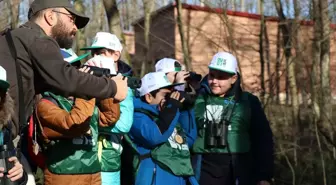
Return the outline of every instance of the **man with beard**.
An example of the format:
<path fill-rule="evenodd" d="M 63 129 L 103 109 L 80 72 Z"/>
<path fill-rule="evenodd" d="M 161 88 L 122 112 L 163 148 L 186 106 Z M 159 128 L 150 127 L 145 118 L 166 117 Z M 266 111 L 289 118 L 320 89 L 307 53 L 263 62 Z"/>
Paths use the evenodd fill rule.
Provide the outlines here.
<path fill-rule="evenodd" d="M 5 145 L 7 146 L 9 151 L 13 151 L 13 141 L 11 136 L 11 132 L 10 132 L 12 124 L 11 119 L 14 114 L 14 103 L 12 99 L 9 95 L 7 91 L 9 87 L 9 83 L 7 81 L 7 77 L 6 70 L 0 65 L 0 141 L 1 149 Z M 13 156 L 8 159 L 4 159 L 14 164 L 13 168 L 9 169 L 7 176 L 5 173 L 5 166 L 0 165 L 0 181 L 4 181 L 3 177 L 6 175 L 11 181 L 16 182 L 20 184 L 26 184 L 27 177 L 23 170 L 23 167 L 15 155 L 15 153 L 11 152 Z"/>
<path fill-rule="evenodd" d="M 19 97 L 23 94 L 24 114 L 23 119 L 27 120 L 33 109 L 34 101 L 34 96 L 46 91 L 50 91 L 67 97 L 72 96 L 84 98 L 94 98 L 105 99 L 111 97 L 121 102 L 126 96 L 127 92 L 127 80 L 120 77 L 112 79 L 106 78 L 99 78 L 79 71 L 63 60 L 63 58 L 60 52 L 60 48 L 69 48 L 71 47 L 77 31 L 87 25 L 89 18 L 82 15 L 75 10 L 68 0 L 35 0 L 31 5 L 28 15 L 29 21 L 18 28 L 10 32 L 13 42 L 17 57 L 16 58 L 21 70 L 16 70 L 13 52 L 13 47 L 9 47 L 11 40 L 4 36 L 0 38 L 0 53 L 1 59 L 0 63 L 9 73 L 8 79 L 11 85 L 10 89 L 10 93 L 16 104 L 16 109 L 14 119 L 13 135 L 16 136 L 19 132 L 18 114 L 19 106 Z M 21 83 L 17 80 L 22 78 L 23 93 L 19 90 Z M 17 74 L 21 71 L 22 75 L 17 78 Z"/>

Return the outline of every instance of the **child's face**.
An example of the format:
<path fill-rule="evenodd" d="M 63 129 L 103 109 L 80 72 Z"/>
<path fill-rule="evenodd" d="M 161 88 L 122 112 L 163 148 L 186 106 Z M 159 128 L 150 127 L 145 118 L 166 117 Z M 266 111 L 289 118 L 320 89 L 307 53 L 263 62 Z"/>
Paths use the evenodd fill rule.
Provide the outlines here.
<path fill-rule="evenodd" d="M 171 90 L 169 89 L 160 89 L 156 94 L 155 96 L 150 95 L 152 94 L 147 94 L 145 95 L 146 99 L 146 100 L 149 104 L 156 105 L 160 104 L 160 103 L 164 102 L 167 94 L 171 93 Z"/>
<path fill-rule="evenodd" d="M 210 69 L 208 79 L 209 86 L 213 94 L 217 95 L 221 97 L 222 97 L 230 90 L 231 86 L 235 83 L 237 79 L 237 75 L 233 75 L 222 71 Z"/>

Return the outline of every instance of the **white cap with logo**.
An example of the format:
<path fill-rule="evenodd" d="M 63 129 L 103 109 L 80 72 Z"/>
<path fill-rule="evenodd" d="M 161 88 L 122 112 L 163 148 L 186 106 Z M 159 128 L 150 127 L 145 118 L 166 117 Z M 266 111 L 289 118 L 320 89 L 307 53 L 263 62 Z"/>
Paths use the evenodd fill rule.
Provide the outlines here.
<path fill-rule="evenodd" d="M 182 66 L 176 59 L 168 58 L 164 58 L 160 60 L 156 63 L 155 67 L 155 71 L 158 72 L 165 72 L 163 73 L 174 72 L 180 71 L 182 70 Z M 175 62 L 176 63 L 180 64 L 180 68 L 179 66 L 175 66 Z"/>
<path fill-rule="evenodd" d="M 215 54 L 212 59 L 211 62 L 208 67 L 211 69 L 217 70 L 225 72 L 232 74 L 237 74 L 237 71 L 238 69 L 236 57 L 235 57 L 231 54 L 227 52 L 220 52 L 216 54 Z"/>
<path fill-rule="evenodd" d="M 81 50 L 87 50 L 98 49 L 102 49 L 104 48 L 112 50 L 121 52 L 123 48 L 121 43 L 119 39 L 118 39 L 116 35 L 106 32 L 98 32 L 94 38 L 92 45 L 89 47 L 81 48 Z"/>
<path fill-rule="evenodd" d="M 138 90 L 140 94 L 140 96 L 144 96 L 144 95 L 156 90 L 167 87 L 178 85 L 179 84 L 172 84 L 168 79 L 164 72 L 152 72 L 147 74 L 141 79 L 142 86 L 141 84 L 141 86 Z"/>

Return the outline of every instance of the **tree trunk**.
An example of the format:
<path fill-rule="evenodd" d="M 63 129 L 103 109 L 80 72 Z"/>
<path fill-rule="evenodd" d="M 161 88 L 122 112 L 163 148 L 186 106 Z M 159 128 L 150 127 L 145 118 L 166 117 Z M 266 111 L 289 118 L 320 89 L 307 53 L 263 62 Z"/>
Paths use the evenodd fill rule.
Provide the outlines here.
<path fill-rule="evenodd" d="M 314 25 L 314 36 L 312 50 L 313 48 L 313 56 L 312 71 L 311 75 L 312 89 L 312 96 L 315 113 L 315 116 L 316 120 L 320 120 L 320 113 L 321 115 L 320 108 L 320 92 L 321 88 L 320 83 L 320 72 L 321 46 L 320 42 L 321 34 L 321 27 L 322 27 L 320 19 L 319 6 L 319 0 L 313 0 L 313 15 L 315 24 Z"/>
<path fill-rule="evenodd" d="M 282 3 L 279 0 L 276 4 L 277 9 L 279 17 L 280 17 L 280 25 L 282 22 L 281 28 L 284 44 L 284 49 L 286 60 L 286 71 L 288 71 L 286 77 L 288 76 L 288 78 L 286 78 L 286 83 L 288 83 L 288 87 L 286 84 L 286 89 L 288 88 L 290 92 L 291 102 L 291 112 L 293 120 L 293 123 L 292 128 L 293 126 L 291 138 L 293 138 L 294 146 L 294 153 L 293 153 L 295 165 L 299 164 L 298 163 L 297 150 L 296 146 L 297 140 L 297 135 L 299 119 L 299 102 L 297 86 L 295 69 L 296 61 L 291 52 L 293 44 L 293 40 L 295 39 L 295 35 L 294 33 L 299 31 L 295 28 L 298 28 L 298 24 L 297 26 L 295 21 L 291 24 L 290 24 L 283 11 Z M 288 101 L 288 93 L 286 93 L 286 98 Z M 295 7 L 297 6 L 297 2 L 295 0 L 294 3 L 296 3 Z"/>
<path fill-rule="evenodd" d="M 76 50 L 75 50 L 78 55 L 84 54 L 84 51 L 81 51 L 80 49 L 86 46 L 86 40 L 84 32 L 85 34 L 85 28 L 79 30 L 78 31 L 76 35 Z M 81 0 L 78 0 L 74 1 L 74 8 L 79 12 L 83 14 L 85 14 L 85 10 L 83 5 L 83 1 Z"/>
<path fill-rule="evenodd" d="M 144 31 L 145 49 L 145 60 L 146 61 L 142 62 L 141 71 L 141 76 L 143 76 L 147 73 L 148 69 L 147 65 L 150 64 L 151 64 L 150 51 L 150 37 L 151 17 L 152 12 L 154 8 L 154 0 L 143 0 L 144 8 Z"/>
<path fill-rule="evenodd" d="M 273 101 L 273 79 L 272 77 L 270 63 L 271 63 L 270 58 L 270 44 L 267 30 L 267 26 L 265 23 L 264 28 L 265 45 L 266 59 L 267 68 L 268 84 L 269 98 L 267 99 L 271 100 L 272 103 Z"/>
<path fill-rule="evenodd" d="M 261 91 L 260 97 L 263 103 L 265 102 L 265 91 L 266 93 L 265 84 L 265 68 L 264 51 L 264 39 L 265 23 L 264 8 L 264 0 L 260 0 L 260 8 L 259 6 L 261 18 L 260 27 L 259 42 L 259 46 L 260 64 L 260 69 L 261 85 L 262 93 Z"/>
<path fill-rule="evenodd" d="M 237 58 L 238 62 L 238 68 L 240 72 L 241 80 L 241 85 L 244 90 L 244 78 L 242 72 L 241 66 L 239 62 L 239 58 L 236 51 L 236 45 L 234 35 L 234 30 L 232 26 L 233 23 L 229 21 L 229 19 L 226 12 L 228 10 L 224 9 L 223 8 L 223 13 L 222 15 L 218 14 L 219 17 L 221 21 L 221 24 L 224 24 L 226 28 L 225 32 L 227 32 L 226 37 L 228 47 L 230 52 Z M 207 4 L 207 6 L 211 6 L 211 4 Z"/>
<path fill-rule="evenodd" d="M 289 85 L 291 97 L 292 109 L 293 123 L 293 127 L 294 149 L 294 154 L 295 166 L 299 165 L 298 164 L 297 148 L 296 147 L 298 142 L 298 138 L 296 137 L 299 131 L 299 113 L 300 109 L 297 84 L 296 81 L 296 73 L 295 71 L 296 67 L 297 57 L 293 58 L 292 56 L 292 59 L 289 64 L 288 68 L 289 81 Z M 298 4 L 297 0 L 294 0 L 295 14 L 295 19 L 292 24 L 291 35 L 291 41 L 289 42 L 297 41 L 296 44 L 299 45 L 298 34 L 299 30 L 299 13 Z M 297 50 L 296 54 L 298 55 L 301 52 Z M 295 48 L 299 48 L 299 46 L 298 47 Z"/>
<path fill-rule="evenodd" d="M 231 9 L 232 11 L 236 11 L 236 7 L 235 0 L 231 0 Z"/>
<path fill-rule="evenodd" d="M 260 14 L 261 14 L 261 7 L 260 9 L 261 5 L 261 1 L 264 1 L 262 0 L 257 0 L 257 13 Z"/>
<path fill-rule="evenodd" d="M 314 123 L 316 128 L 320 125 L 321 125 L 323 129 L 323 125 L 321 119 L 322 108 L 321 105 L 322 94 L 319 92 L 322 90 L 320 85 L 321 79 L 320 80 L 321 71 L 320 67 L 321 61 L 321 48 L 322 28 L 321 13 L 320 4 L 320 0 L 313 0 L 313 7 L 314 27 L 314 31 L 313 48 L 312 46 L 313 52 L 313 61 L 311 77 L 312 85 L 312 96 L 314 111 Z M 318 132 L 316 130 L 317 140 L 319 143 L 319 152 L 315 151 L 314 155 L 315 157 L 319 157 L 320 156 L 322 168 L 323 178 L 324 185 L 326 185 L 327 184 L 326 179 L 326 171 L 324 161 L 323 153 L 321 152 L 321 148 L 319 140 Z M 320 177 L 321 176 L 317 176 L 314 178 L 319 179 Z"/>
<path fill-rule="evenodd" d="M 180 35 L 180 36 L 182 47 L 184 58 L 184 63 L 186 67 L 186 70 L 192 70 L 192 66 L 190 60 L 189 50 L 189 46 L 185 37 L 184 32 L 182 18 L 182 4 L 180 0 L 176 0 L 177 8 L 177 23 Z"/>
<path fill-rule="evenodd" d="M 1 1 L 0 4 L 0 32 L 6 29 L 7 28 L 9 28 L 8 18 L 10 15 L 10 5 L 8 1 Z"/>
<path fill-rule="evenodd" d="M 20 2 L 22 1 L 18 0 L 10 0 L 9 3 L 11 7 L 10 9 L 11 13 L 11 28 L 13 29 L 17 27 L 19 23 L 19 10 Z"/>
<path fill-rule="evenodd" d="M 276 64 L 275 68 L 276 72 L 275 75 L 276 91 L 276 103 L 279 104 L 280 102 L 280 97 L 279 99 L 280 91 L 280 78 L 279 74 L 280 70 L 281 56 L 280 57 L 281 43 L 281 29 L 279 24 L 277 30 L 277 35 L 276 52 Z"/>
<path fill-rule="evenodd" d="M 320 0 L 321 23 L 322 27 L 321 36 L 321 65 L 320 63 L 321 69 L 321 81 L 322 93 L 321 112 L 324 114 L 321 114 L 321 120 L 324 125 L 329 132 L 330 136 L 329 137 L 333 138 L 334 133 L 333 132 L 334 128 L 332 122 L 330 121 L 332 117 L 331 118 L 332 112 L 331 96 L 330 83 L 330 22 L 328 12 L 328 1 L 324 0 Z"/>
<path fill-rule="evenodd" d="M 107 17 L 109 28 L 110 32 L 116 35 L 120 40 L 123 46 L 123 50 L 121 54 L 121 59 L 122 57 L 123 61 L 129 64 L 130 64 L 130 56 L 127 50 L 126 44 L 125 43 L 125 39 L 120 19 L 119 10 L 118 11 L 116 0 L 103 0 L 104 5 Z"/>
<path fill-rule="evenodd" d="M 240 1 L 241 10 L 239 11 L 244 12 L 245 10 L 245 0 L 240 0 Z"/>

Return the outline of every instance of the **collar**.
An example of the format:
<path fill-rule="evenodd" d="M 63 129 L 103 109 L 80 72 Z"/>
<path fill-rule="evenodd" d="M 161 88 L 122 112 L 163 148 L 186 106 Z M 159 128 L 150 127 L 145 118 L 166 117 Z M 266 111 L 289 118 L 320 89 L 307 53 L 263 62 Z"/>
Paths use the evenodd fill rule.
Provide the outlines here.
<path fill-rule="evenodd" d="M 35 22 L 29 21 L 24 24 L 19 27 L 26 28 L 38 31 L 38 33 L 39 31 L 41 35 L 46 36 L 47 36 L 47 35 L 43 29 L 37 24 Z"/>

